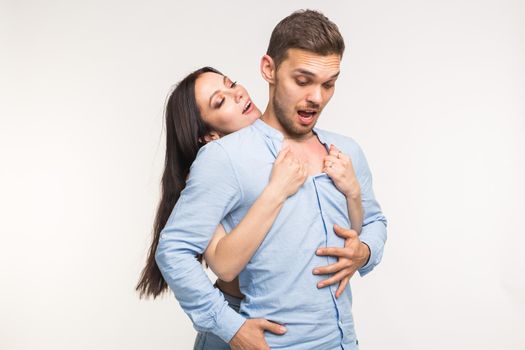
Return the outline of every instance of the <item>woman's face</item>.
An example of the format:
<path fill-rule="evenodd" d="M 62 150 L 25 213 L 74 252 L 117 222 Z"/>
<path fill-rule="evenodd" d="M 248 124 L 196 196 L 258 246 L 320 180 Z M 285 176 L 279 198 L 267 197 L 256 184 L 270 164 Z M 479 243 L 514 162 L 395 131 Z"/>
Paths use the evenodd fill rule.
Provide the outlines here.
<path fill-rule="evenodd" d="M 236 84 L 227 77 L 213 72 L 208 72 L 200 75 L 195 82 L 195 91 L 196 101 L 204 121 L 207 125 L 221 137 L 225 135 L 236 131 L 251 124 L 262 115 L 259 110 L 251 100 L 245 88 L 241 84 Z"/>

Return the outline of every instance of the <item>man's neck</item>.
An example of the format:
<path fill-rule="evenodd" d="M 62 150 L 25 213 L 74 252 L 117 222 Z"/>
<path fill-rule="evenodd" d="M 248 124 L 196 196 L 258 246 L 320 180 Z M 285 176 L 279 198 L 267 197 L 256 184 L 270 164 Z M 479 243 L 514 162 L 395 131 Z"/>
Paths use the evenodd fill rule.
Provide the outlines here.
<path fill-rule="evenodd" d="M 283 145 L 289 145 L 293 155 L 308 165 L 308 175 L 315 175 L 321 173 L 323 165 L 323 160 L 327 153 L 327 151 L 325 147 L 316 136 L 312 130 L 307 134 L 296 137 L 287 133 L 275 115 L 274 111 L 269 105 L 261 117 L 261 120 L 270 126 L 282 133 L 284 137 Z"/>
<path fill-rule="evenodd" d="M 294 141 L 298 143 L 306 142 L 310 140 L 315 134 L 311 131 L 307 134 L 299 136 L 289 134 L 282 125 L 277 118 L 273 109 L 269 104 L 265 111 L 259 119 L 264 122 L 281 133 L 285 140 L 289 140 Z"/>

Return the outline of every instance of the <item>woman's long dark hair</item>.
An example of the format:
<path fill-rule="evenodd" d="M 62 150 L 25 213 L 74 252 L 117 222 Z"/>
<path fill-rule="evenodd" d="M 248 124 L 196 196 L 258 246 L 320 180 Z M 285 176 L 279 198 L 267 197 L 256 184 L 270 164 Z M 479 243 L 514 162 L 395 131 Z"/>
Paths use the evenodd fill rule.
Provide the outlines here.
<path fill-rule="evenodd" d="M 203 67 L 190 74 L 178 83 L 168 99 L 165 110 L 166 134 L 166 149 L 165 164 L 161 186 L 161 197 L 153 227 L 153 237 L 147 259 L 146 265 L 142 271 L 136 290 L 141 298 L 151 296 L 155 298 L 169 289 L 155 261 L 155 255 L 161 233 L 186 183 L 186 179 L 191 165 L 195 159 L 198 151 L 203 144 L 200 140 L 209 131 L 202 119 L 195 97 L 195 82 L 200 75 L 207 72 L 222 74 L 214 68 L 208 67 Z"/>

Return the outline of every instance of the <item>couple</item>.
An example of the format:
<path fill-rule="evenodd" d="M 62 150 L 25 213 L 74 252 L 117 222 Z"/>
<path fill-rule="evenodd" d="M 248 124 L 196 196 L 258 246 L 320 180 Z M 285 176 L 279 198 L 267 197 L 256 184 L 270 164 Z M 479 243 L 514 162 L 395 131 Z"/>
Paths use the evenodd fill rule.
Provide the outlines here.
<path fill-rule="evenodd" d="M 335 24 L 317 11 L 296 11 L 281 21 L 273 30 L 267 53 L 261 60 L 261 74 L 269 84 L 269 102 L 262 116 L 244 88 L 212 68 L 200 69 L 182 80 L 169 98 L 166 111 L 167 135 L 166 163 L 162 183 L 162 197 L 157 214 L 154 239 L 137 290 L 143 295 L 157 296 L 170 287 L 199 332 L 194 349 L 324 349 L 358 349 L 351 309 L 352 297 L 348 281 L 357 269 L 362 276 L 370 271 L 380 262 L 386 237 L 386 221 L 373 194 L 371 174 L 362 150 L 352 139 L 314 128 L 322 110 L 333 95 L 345 44 Z M 198 261 L 203 258 L 219 278 L 214 288 Z"/>

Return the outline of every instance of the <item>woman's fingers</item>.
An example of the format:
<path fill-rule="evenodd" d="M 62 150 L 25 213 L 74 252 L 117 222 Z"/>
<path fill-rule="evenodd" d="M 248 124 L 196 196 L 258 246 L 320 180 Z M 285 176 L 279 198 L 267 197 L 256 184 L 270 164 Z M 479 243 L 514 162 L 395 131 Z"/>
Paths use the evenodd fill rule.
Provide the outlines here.
<path fill-rule="evenodd" d="M 329 151 L 330 155 L 337 156 L 337 155 L 340 151 L 339 150 L 335 145 L 331 144 L 330 146 L 330 150 Z"/>
<path fill-rule="evenodd" d="M 327 155 L 322 159 L 326 162 L 326 161 L 339 162 L 340 162 L 340 158 L 339 160 L 336 156 L 331 155 Z"/>
<path fill-rule="evenodd" d="M 332 156 L 325 156 L 325 157 L 323 161 L 323 169 L 337 167 L 341 164 L 339 159 L 336 158 Z"/>
<path fill-rule="evenodd" d="M 335 145 L 331 145 L 329 153 L 329 155 L 345 161 L 351 161 L 349 156 L 348 156 L 339 150 Z"/>
<path fill-rule="evenodd" d="M 307 164 L 302 162 L 300 165 L 298 173 L 298 174 L 302 185 L 305 181 L 307 177 Z"/>
<path fill-rule="evenodd" d="M 331 145 L 329 154 L 336 157 L 337 158 L 342 158 L 343 154 L 344 155 L 335 145 Z"/>
<path fill-rule="evenodd" d="M 335 162 L 339 162 L 343 164 L 346 164 L 347 162 L 351 163 L 350 158 L 342 153 L 341 153 L 338 158 L 337 155 L 331 154 L 324 156 L 324 160 L 330 160 Z"/>
<path fill-rule="evenodd" d="M 277 163 L 281 162 L 286 156 L 289 152 L 290 151 L 290 147 L 288 146 L 284 146 L 279 153 L 275 161 Z"/>
<path fill-rule="evenodd" d="M 346 167 L 346 162 L 345 160 L 332 155 L 328 155 L 323 158 L 323 164 L 329 166 L 331 163 L 332 167 L 334 165 L 339 165 L 344 168 Z"/>
<path fill-rule="evenodd" d="M 304 184 L 307 178 L 308 174 L 308 167 L 307 163 L 301 162 L 300 167 L 297 174 L 299 180 L 301 185 Z"/>

